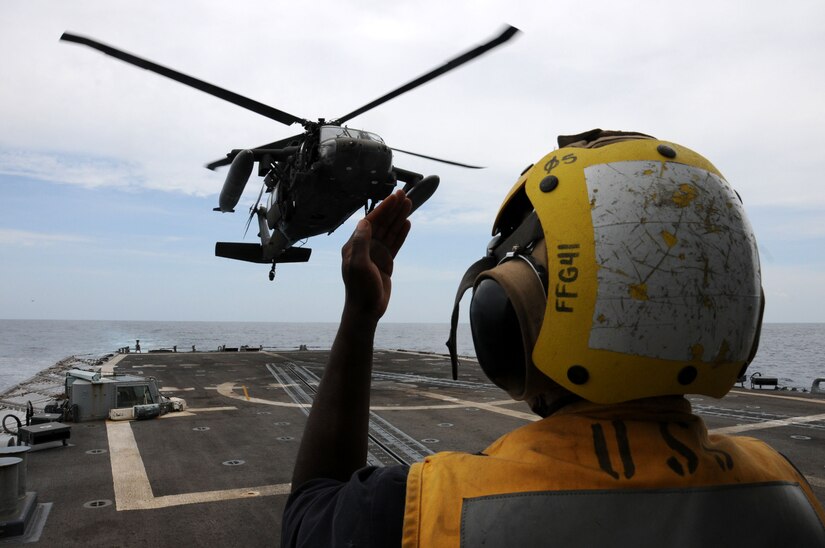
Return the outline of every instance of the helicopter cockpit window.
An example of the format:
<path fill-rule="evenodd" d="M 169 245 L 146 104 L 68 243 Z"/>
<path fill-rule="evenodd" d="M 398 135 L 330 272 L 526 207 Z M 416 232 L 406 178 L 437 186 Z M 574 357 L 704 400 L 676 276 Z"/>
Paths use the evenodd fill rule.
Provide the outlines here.
<path fill-rule="evenodd" d="M 360 131 L 361 136 L 360 138 L 367 140 L 376 141 L 374 142 L 382 143 L 384 142 L 382 138 L 376 134 L 374 133 L 364 131 Z"/>
<path fill-rule="evenodd" d="M 368 140 L 380 143 L 384 143 L 381 137 L 374 133 L 356 129 L 338 126 L 322 126 L 320 130 L 320 142 L 323 143 L 325 141 L 342 137 L 349 137 L 359 139 Z"/>
<path fill-rule="evenodd" d="M 322 126 L 320 130 L 320 143 L 328 140 L 337 138 L 344 135 L 344 128 L 337 126 Z"/>

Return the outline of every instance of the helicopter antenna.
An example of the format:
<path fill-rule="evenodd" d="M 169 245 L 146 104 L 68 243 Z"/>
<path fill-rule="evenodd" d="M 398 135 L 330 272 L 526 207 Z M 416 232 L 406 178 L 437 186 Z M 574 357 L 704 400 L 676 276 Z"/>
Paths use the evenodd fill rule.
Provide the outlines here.
<path fill-rule="evenodd" d="M 520 31 L 515 27 L 508 25 L 500 34 L 491 40 L 445 63 L 439 67 L 421 76 L 348 114 L 343 116 L 331 123 L 340 125 L 349 120 L 423 84 L 477 57 L 506 42 Z"/>
<path fill-rule="evenodd" d="M 72 42 L 90 47 L 108 55 L 144 69 L 161 75 L 254 112 L 287 125 L 298 123 L 305 125 L 311 122 L 306 120 L 217 86 L 120 50 L 89 38 L 64 32 L 60 40 Z"/>

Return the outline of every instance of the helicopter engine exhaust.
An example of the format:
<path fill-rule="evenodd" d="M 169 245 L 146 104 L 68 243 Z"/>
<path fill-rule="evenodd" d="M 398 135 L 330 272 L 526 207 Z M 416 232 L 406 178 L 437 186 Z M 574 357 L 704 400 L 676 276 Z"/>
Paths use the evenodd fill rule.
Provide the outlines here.
<path fill-rule="evenodd" d="M 438 176 L 434 175 L 430 175 L 421 179 L 414 183 L 405 185 L 404 190 L 408 197 L 412 203 L 412 209 L 410 213 L 412 213 L 432 196 L 438 187 L 440 180 Z"/>
<path fill-rule="evenodd" d="M 254 151 L 246 149 L 237 153 L 232 162 L 219 197 L 219 207 L 213 209 L 214 211 L 227 212 L 234 212 L 234 207 L 238 202 L 242 194 L 253 169 L 254 163 Z"/>

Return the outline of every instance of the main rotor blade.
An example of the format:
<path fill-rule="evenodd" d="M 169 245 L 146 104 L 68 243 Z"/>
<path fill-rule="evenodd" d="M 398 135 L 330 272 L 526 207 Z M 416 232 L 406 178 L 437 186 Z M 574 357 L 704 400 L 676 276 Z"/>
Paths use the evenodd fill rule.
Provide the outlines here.
<path fill-rule="evenodd" d="M 81 44 L 98 50 L 106 54 L 149 71 L 154 72 L 183 84 L 197 89 L 287 125 L 298 123 L 305 124 L 306 120 L 206 82 L 106 45 L 89 38 L 68 33 L 64 33 L 60 39 L 66 41 Z"/>
<path fill-rule="evenodd" d="M 456 166 L 473 169 L 484 169 L 484 166 L 475 166 L 438 158 L 417 153 L 391 147 L 391 150 L 414 156 L 415 156 L 435 161 Z"/>
<path fill-rule="evenodd" d="M 251 150 L 281 148 L 291 145 L 289 144 L 297 139 L 299 140 L 305 134 L 297 134 L 286 138 L 251 149 Z M 234 158 L 234 154 L 230 153 L 223 158 L 212 162 L 206 165 L 207 168 L 214 171 L 218 167 L 229 165 Z"/>
<path fill-rule="evenodd" d="M 519 29 L 509 25 L 497 37 L 445 63 L 439 67 L 417 78 L 389 93 L 338 119 L 334 123 L 341 124 L 396 97 L 413 89 L 475 58 L 504 43 L 518 33 Z"/>

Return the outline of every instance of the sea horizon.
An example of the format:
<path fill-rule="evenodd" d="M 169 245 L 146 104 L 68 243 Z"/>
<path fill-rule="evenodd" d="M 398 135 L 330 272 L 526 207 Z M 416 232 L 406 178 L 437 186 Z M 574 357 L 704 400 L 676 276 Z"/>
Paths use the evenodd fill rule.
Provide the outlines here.
<path fill-rule="evenodd" d="M 247 346 L 268 349 L 296 349 L 303 346 L 311 350 L 325 350 L 331 348 L 339 322 L 227 321 L 201 320 L 98 320 L 0 319 L 0 392 L 29 379 L 41 371 L 70 356 L 93 358 L 116 352 L 119 348 L 128 347 L 133 351 L 139 339 L 143 352 L 177 347 L 177 351 L 216 351 L 222 346 L 233 348 Z M 825 377 L 825 358 L 822 351 L 825 338 L 825 322 L 766 322 L 763 327 L 758 354 L 747 372 L 777 377 L 781 385 L 801 390 L 809 389 L 814 379 Z M 401 322 L 381 321 L 375 335 L 375 350 L 405 350 L 447 354 L 446 342 L 449 335 L 449 322 Z M 459 322 L 457 342 L 459 355 L 471 357 L 475 356 L 469 324 Z"/>

